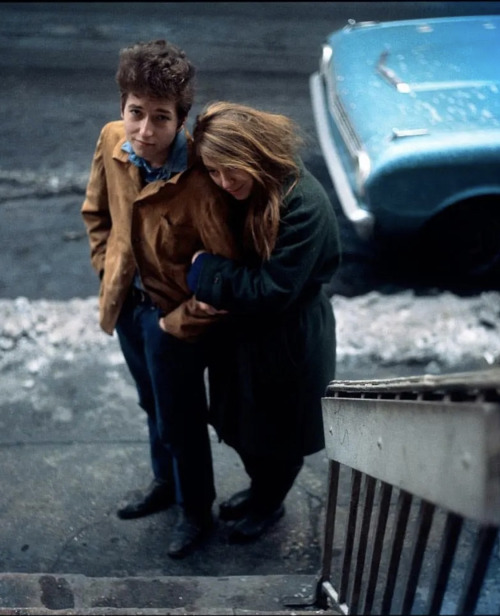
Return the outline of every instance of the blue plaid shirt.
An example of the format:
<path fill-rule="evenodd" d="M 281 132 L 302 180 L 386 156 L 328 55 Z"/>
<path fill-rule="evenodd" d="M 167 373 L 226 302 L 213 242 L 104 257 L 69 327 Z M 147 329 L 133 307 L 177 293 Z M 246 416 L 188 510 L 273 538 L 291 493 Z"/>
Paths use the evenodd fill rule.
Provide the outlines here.
<path fill-rule="evenodd" d="M 152 168 L 148 162 L 143 158 L 136 155 L 129 141 L 126 141 L 121 149 L 129 154 L 129 161 L 140 169 L 144 181 L 148 183 L 160 180 L 167 180 L 174 174 L 186 170 L 187 166 L 187 140 L 184 130 L 181 130 L 176 136 L 172 145 L 171 151 L 167 161 L 161 168 Z"/>

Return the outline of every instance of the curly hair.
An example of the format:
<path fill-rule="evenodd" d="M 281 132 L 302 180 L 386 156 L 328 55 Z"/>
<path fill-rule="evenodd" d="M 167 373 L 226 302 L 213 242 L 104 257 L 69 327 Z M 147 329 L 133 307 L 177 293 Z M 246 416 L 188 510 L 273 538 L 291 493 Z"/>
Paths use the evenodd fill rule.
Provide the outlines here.
<path fill-rule="evenodd" d="M 289 118 L 283 115 L 261 111 L 244 105 L 221 101 L 209 105 L 197 116 L 193 132 L 195 152 L 199 158 L 205 157 L 218 166 L 243 170 L 253 177 L 256 187 L 251 196 L 244 229 L 251 237 L 256 253 L 263 259 L 268 259 L 275 244 L 280 218 L 280 211 L 283 199 L 296 183 L 299 177 L 298 152 L 303 141 L 296 124 Z"/>
<path fill-rule="evenodd" d="M 184 121 L 192 106 L 194 97 L 194 86 L 195 68 L 187 58 L 185 52 L 170 42 L 163 40 L 156 40 L 147 42 L 138 42 L 121 50 L 119 56 L 119 62 L 116 78 L 121 93 L 121 107 L 123 111 L 128 94 L 132 94 L 161 99 L 167 99 L 175 102 L 180 122 Z"/>

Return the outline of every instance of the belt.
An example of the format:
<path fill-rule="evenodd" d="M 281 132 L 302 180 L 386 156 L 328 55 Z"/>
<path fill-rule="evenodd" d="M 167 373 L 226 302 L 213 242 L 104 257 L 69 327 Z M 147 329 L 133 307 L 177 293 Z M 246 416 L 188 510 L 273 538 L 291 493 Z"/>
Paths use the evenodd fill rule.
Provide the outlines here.
<path fill-rule="evenodd" d="M 143 290 L 133 285 L 131 289 L 130 295 L 135 304 L 152 304 L 152 301 L 148 294 Z"/>

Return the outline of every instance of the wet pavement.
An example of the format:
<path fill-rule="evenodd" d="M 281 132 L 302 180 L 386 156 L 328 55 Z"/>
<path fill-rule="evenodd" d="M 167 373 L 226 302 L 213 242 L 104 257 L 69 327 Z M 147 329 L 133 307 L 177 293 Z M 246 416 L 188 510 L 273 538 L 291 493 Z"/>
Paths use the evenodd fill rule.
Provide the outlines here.
<path fill-rule="evenodd" d="M 166 553 L 169 533 L 177 513 L 172 509 L 138 520 L 120 520 L 115 511 L 128 492 L 147 485 L 151 479 L 145 414 L 137 405 L 136 392 L 115 337 L 106 336 L 97 326 L 97 298 L 55 302 L 18 299 L 13 302 L 0 300 L 3 321 L 0 339 L 0 456 L 2 491 L 0 506 L 0 614 L 41 613 L 44 609 L 66 613 L 158 613 L 246 613 L 276 613 L 285 608 L 285 596 L 303 600 L 313 594 L 321 563 L 321 547 L 327 491 L 327 460 L 324 450 L 308 458 L 285 502 L 286 515 L 257 542 L 244 545 L 228 544 L 229 524 L 219 521 L 208 540 L 184 560 L 172 560 Z M 369 337 L 358 324 L 357 332 L 365 341 L 364 349 L 352 348 L 352 357 L 341 344 L 338 379 L 385 378 L 419 373 L 423 368 L 408 360 L 395 365 L 383 366 L 376 354 L 368 355 Z M 220 502 L 248 485 L 246 475 L 237 454 L 211 434 L 217 493 L 214 514 Z M 353 311 L 361 319 L 360 304 L 337 303 L 339 334 L 345 331 L 346 317 Z M 392 348 L 391 337 L 387 333 L 385 346 Z M 347 510 L 348 498 L 344 494 L 342 507 Z M 478 302 L 484 313 L 489 304 Z M 392 335 L 398 330 L 394 316 Z M 393 351 L 403 357 L 397 345 Z"/>
<path fill-rule="evenodd" d="M 280 609 L 280 594 L 310 594 L 320 563 L 320 539 L 325 498 L 326 464 L 323 451 L 309 458 L 286 502 L 286 515 L 260 541 L 245 545 L 230 545 L 227 541 L 229 525 L 219 521 L 214 532 L 196 552 L 182 560 L 173 560 L 166 555 L 168 537 L 176 512 L 172 509 L 141 519 L 123 521 L 116 516 L 117 505 L 129 491 L 148 484 L 151 478 L 145 415 L 137 405 L 135 389 L 123 363 L 117 342 L 103 334 L 103 348 L 66 349 L 62 339 L 59 354 L 50 361 L 42 361 L 35 351 L 25 365 L 12 365 L 2 373 L 3 393 L 0 399 L 0 463 L 2 470 L 2 498 L 0 504 L 0 570 L 7 573 L 0 574 L 0 608 L 26 607 L 56 609 L 78 607 L 78 601 L 91 601 L 83 607 L 161 608 L 203 609 L 228 607 L 228 603 L 211 605 L 212 594 L 196 589 L 207 580 L 232 578 L 232 608 Z M 220 501 L 248 485 L 246 475 L 234 451 L 218 441 L 211 432 L 218 494 L 214 514 Z M 152 593 L 153 581 L 175 576 L 175 584 L 165 586 L 163 580 Z M 211 586 L 214 600 L 221 597 L 220 582 Z M 107 590 L 103 589 L 104 580 L 109 580 Z M 124 580 L 134 578 L 131 587 Z M 290 574 L 296 581 L 291 588 Z"/>
<path fill-rule="evenodd" d="M 212 535 L 195 552 L 181 560 L 170 559 L 166 553 L 169 533 L 176 516 L 175 508 L 136 520 L 120 520 L 115 511 L 126 493 L 151 481 L 145 415 L 137 406 L 135 389 L 126 369 L 116 339 L 102 334 L 100 345 L 90 336 L 91 344 L 74 345 L 74 331 L 66 330 L 53 339 L 55 353 L 45 346 L 45 355 L 35 349 L 22 363 L 14 360 L 3 365 L 0 404 L 0 463 L 2 470 L 2 498 L 0 502 L 0 614 L 145 614 L 295 614 L 320 612 L 317 607 L 287 607 L 290 602 L 303 603 L 314 594 L 321 563 L 321 548 L 327 487 L 327 461 L 324 451 L 309 457 L 286 501 L 286 515 L 257 542 L 244 545 L 228 544 L 229 523 L 218 521 Z M 247 478 L 237 455 L 211 433 L 217 492 L 214 514 L 219 502 L 247 485 Z M 338 503 L 345 516 L 349 500 L 346 492 Z M 360 374 L 340 372 L 339 378 L 361 378 Z M 74 302 L 62 303 L 69 312 L 76 310 Z M 95 316 L 89 311 L 89 322 Z"/>
<path fill-rule="evenodd" d="M 281 598 L 311 591 L 312 576 L 290 575 L 214 577 L 173 577 L 93 578 L 73 574 L 60 575 L 0 574 L 0 592 L 4 602 L 6 597 L 21 605 L 30 605 L 25 608 L 0 608 L 1 616 L 26 614 L 41 615 L 55 614 L 74 615 L 143 615 L 176 614 L 231 615 L 268 614 L 337 614 L 342 612 L 330 609 L 324 610 L 317 608 L 286 608 Z"/>

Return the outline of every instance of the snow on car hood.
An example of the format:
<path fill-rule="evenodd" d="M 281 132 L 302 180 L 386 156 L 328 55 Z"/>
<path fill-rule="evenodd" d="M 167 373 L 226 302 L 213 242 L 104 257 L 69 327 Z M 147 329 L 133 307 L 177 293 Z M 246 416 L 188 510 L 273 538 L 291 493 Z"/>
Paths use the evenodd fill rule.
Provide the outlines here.
<path fill-rule="evenodd" d="M 378 150 L 381 143 L 399 136 L 428 134 L 446 139 L 446 134 L 500 128 L 500 63 L 497 59 L 500 53 L 500 16 L 475 16 L 378 23 L 348 27 L 331 35 L 329 41 L 333 49 L 332 71 L 338 97 L 349 117 L 355 132 L 368 150 Z"/>

